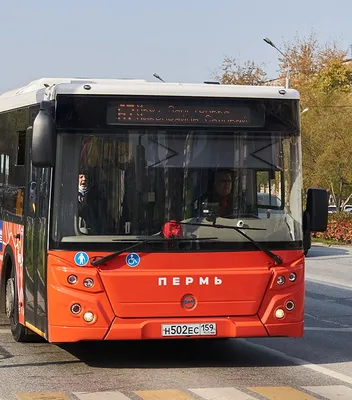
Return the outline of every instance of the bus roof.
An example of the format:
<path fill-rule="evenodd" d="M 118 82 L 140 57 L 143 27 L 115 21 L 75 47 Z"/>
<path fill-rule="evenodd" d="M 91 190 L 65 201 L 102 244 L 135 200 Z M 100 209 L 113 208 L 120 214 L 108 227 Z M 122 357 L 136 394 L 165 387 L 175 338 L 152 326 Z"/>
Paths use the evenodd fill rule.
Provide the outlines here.
<path fill-rule="evenodd" d="M 235 85 L 227 85 L 207 83 L 178 83 L 150 82 L 145 80 L 133 79 L 101 79 L 79 78 L 42 78 L 29 83 L 22 87 L 3 93 L 0 97 L 0 112 L 18 108 L 38 103 L 43 100 L 54 100 L 57 94 L 96 95 L 129 95 L 180 96 L 203 97 L 246 98 L 262 98 L 299 99 L 299 93 L 294 89 L 286 89 L 281 86 L 257 86 Z"/>

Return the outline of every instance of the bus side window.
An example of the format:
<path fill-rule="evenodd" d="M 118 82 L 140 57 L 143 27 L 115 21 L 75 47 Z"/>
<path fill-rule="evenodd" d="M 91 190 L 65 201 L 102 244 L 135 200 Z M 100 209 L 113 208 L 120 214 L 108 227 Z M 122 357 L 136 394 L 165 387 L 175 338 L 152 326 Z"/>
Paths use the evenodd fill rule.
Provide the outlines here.
<path fill-rule="evenodd" d="M 18 131 L 17 134 L 17 156 L 16 165 L 19 166 L 24 166 L 25 164 L 25 159 L 26 139 L 26 131 Z"/>

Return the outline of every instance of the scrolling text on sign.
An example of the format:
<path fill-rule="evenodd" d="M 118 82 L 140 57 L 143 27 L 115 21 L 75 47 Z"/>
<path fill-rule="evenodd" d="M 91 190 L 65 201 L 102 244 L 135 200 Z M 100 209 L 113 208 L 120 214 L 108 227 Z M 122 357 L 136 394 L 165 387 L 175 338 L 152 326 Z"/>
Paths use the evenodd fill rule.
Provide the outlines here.
<path fill-rule="evenodd" d="M 154 104 L 125 104 L 121 103 L 117 105 L 117 121 L 124 121 L 147 122 L 168 122 L 191 123 L 225 123 L 229 124 L 233 123 L 242 124 L 248 124 L 250 120 L 250 111 L 246 108 L 231 108 L 215 107 L 211 108 L 207 107 L 203 108 L 192 106 L 184 106 L 180 108 L 176 105 L 168 104 L 159 105 L 157 109 Z"/>

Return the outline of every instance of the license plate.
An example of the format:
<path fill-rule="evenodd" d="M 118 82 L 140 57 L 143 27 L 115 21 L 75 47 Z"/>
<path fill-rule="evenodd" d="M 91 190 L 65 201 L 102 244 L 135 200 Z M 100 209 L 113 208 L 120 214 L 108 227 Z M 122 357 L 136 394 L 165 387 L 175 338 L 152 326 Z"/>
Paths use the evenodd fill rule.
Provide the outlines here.
<path fill-rule="evenodd" d="M 200 335 L 204 336 L 211 335 L 216 335 L 216 323 L 198 323 L 194 324 L 162 324 L 162 336 L 196 336 Z"/>

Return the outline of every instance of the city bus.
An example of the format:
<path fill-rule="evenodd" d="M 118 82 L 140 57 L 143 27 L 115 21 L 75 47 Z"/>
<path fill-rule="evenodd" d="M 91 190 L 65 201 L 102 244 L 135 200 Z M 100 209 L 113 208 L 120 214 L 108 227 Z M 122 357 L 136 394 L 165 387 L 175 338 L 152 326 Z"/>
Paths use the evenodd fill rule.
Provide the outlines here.
<path fill-rule="evenodd" d="M 249 337 L 299 337 L 303 336 L 304 314 L 305 237 L 327 229 L 328 195 L 324 189 L 309 188 L 303 205 L 299 92 L 281 87 L 225 85 L 208 82 L 191 84 L 154 82 L 136 79 L 108 79 L 42 78 L 0 96 L 0 296 L 2 310 L 8 319 L 13 337 L 17 342 L 42 341 L 57 343 L 91 340 L 210 339 Z"/>

